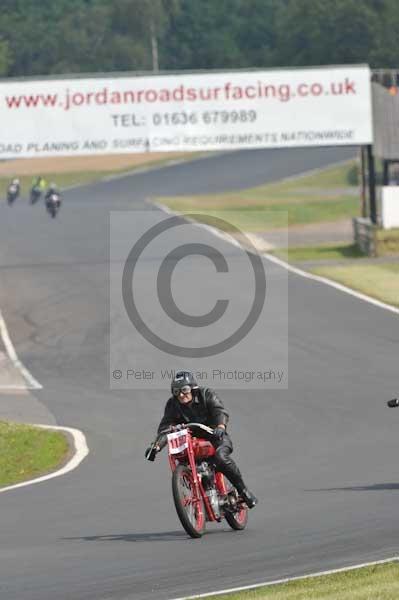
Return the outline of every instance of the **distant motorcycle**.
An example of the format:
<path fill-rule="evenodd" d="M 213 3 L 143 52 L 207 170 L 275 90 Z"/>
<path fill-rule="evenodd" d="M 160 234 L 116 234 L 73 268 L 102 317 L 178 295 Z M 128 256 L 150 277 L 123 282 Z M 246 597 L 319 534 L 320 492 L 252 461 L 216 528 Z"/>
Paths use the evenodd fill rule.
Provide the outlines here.
<path fill-rule="evenodd" d="M 55 192 L 52 193 L 46 197 L 45 203 L 47 212 L 49 213 L 52 218 L 55 218 L 60 208 L 61 204 L 61 199 L 59 194 Z"/>
<path fill-rule="evenodd" d="M 30 197 L 30 204 L 32 205 L 34 204 L 41 198 L 42 192 L 39 186 L 34 186 L 31 188 Z"/>
<path fill-rule="evenodd" d="M 13 183 L 9 185 L 7 192 L 7 199 L 8 205 L 12 205 L 19 195 L 19 188 L 15 183 L 14 185 Z"/>

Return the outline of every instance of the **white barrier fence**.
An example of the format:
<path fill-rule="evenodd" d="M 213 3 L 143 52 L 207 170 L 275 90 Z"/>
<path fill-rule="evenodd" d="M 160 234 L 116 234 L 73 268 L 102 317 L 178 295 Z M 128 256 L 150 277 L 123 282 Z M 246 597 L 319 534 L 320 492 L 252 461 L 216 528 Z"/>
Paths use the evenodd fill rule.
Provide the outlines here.
<path fill-rule="evenodd" d="M 381 189 L 381 214 L 382 226 L 384 229 L 399 228 L 399 186 L 383 186 Z"/>

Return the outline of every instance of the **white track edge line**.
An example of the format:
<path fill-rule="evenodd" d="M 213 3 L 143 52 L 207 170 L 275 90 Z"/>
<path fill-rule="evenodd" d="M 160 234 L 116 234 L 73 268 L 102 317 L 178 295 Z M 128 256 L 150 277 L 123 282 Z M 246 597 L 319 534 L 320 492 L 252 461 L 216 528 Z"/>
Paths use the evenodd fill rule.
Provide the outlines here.
<path fill-rule="evenodd" d="M 0 493 L 10 491 L 19 488 L 43 482 L 53 478 L 61 476 L 77 468 L 79 465 L 89 453 L 89 450 L 84 433 L 78 429 L 66 427 L 37 424 L 33 424 L 34 427 L 38 427 L 46 429 L 63 431 L 68 433 L 72 436 L 74 443 L 75 451 L 73 456 L 61 469 L 40 477 L 5 487 L 0 489 Z"/>
<path fill-rule="evenodd" d="M 392 562 L 399 562 L 399 556 L 395 556 L 393 557 L 376 561 L 334 569 L 314 573 L 301 576 L 290 577 L 261 583 L 244 586 L 196 595 L 192 595 L 179 598 L 175 598 L 172 600 L 193 600 L 226 594 L 234 593 L 254 589 L 287 583 L 294 581 L 297 581 L 325 576 L 345 572 Z"/>
<path fill-rule="evenodd" d="M 313 274 L 293 266 L 286 262 L 274 256 L 267 253 L 263 253 L 262 256 L 271 261 L 298 275 L 330 286 L 355 297 L 361 300 L 379 307 L 399 315 L 399 308 L 376 299 L 346 286 L 328 278 Z"/>
<path fill-rule="evenodd" d="M 18 389 L 42 389 L 43 386 L 37 381 L 19 359 L 11 340 L 2 312 L 0 310 L 0 334 L 8 356 L 16 369 L 19 370 L 25 380 L 26 380 L 28 385 L 24 388 L 22 386 Z M 1 390 L 10 389 L 16 389 L 14 386 L 2 386 Z"/>
<path fill-rule="evenodd" d="M 399 308 L 383 302 L 355 290 L 328 278 L 313 274 L 293 266 L 287 262 L 266 252 L 258 252 L 259 255 L 289 271 L 308 279 L 327 285 L 352 296 L 358 299 L 378 307 L 399 315 Z M 187 215 L 173 211 L 163 204 L 156 202 L 151 203 L 161 210 L 169 214 L 179 216 L 183 219 L 195 223 L 228 242 L 232 244 L 240 247 L 245 250 L 240 243 L 223 232 L 217 230 L 211 226 L 197 222 L 190 218 L 189 214 Z"/>

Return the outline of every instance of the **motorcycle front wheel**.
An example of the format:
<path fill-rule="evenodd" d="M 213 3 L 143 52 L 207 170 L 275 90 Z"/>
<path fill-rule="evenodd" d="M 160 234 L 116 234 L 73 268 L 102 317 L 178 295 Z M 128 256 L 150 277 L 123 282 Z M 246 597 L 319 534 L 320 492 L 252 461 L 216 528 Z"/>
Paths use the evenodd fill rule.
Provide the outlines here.
<path fill-rule="evenodd" d="M 173 473 L 172 480 L 172 488 L 175 507 L 181 523 L 183 527 L 190 537 L 195 538 L 200 538 L 204 533 L 206 524 L 206 520 L 204 503 L 202 497 L 196 500 L 193 476 L 190 467 L 183 465 L 178 465 Z"/>

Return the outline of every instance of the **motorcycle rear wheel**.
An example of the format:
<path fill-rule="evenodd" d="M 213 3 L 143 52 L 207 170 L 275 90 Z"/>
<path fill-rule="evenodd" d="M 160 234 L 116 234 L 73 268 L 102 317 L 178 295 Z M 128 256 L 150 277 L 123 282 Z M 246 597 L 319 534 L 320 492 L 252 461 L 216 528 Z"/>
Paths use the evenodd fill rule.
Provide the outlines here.
<path fill-rule="evenodd" d="M 244 530 L 247 524 L 248 518 L 248 510 L 245 506 L 236 513 L 232 513 L 226 512 L 225 514 L 225 518 L 230 527 L 234 530 Z"/>
<path fill-rule="evenodd" d="M 206 521 L 204 502 L 201 496 L 198 500 L 194 500 L 194 482 L 191 470 L 188 466 L 182 465 L 178 465 L 173 473 L 172 480 L 172 488 L 175 507 L 181 523 L 183 527 L 190 537 L 195 538 L 200 538 L 205 531 Z"/>

